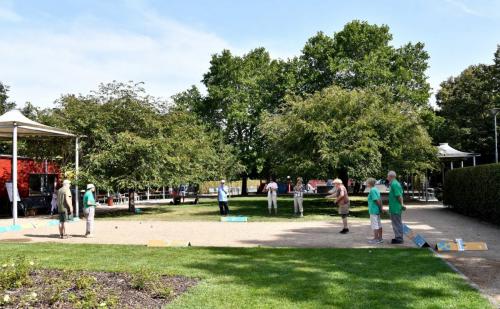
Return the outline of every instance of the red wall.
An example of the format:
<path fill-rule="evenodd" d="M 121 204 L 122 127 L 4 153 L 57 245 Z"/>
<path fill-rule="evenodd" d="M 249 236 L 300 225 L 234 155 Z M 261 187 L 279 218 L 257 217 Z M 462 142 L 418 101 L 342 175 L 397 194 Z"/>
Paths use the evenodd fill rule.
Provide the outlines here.
<path fill-rule="evenodd" d="M 39 162 L 32 159 L 24 158 L 18 158 L 18 190 L 21 198 L 27 197 L 29 193 L 29 174 L 45 174 L 45 167 L 44 162 Z M 9 198 L 5 187 L 5 183 L 11 181 L 12 161 L 11 156 L 0 156 L 0 199 L 4 200 Z M 47 174 L 55 174 L 59 175 L 60 170 L 56 163 L 51 161 L 47 161 Z M 58 180 L 59 182 L 59 176 L 57 176 Z"/>

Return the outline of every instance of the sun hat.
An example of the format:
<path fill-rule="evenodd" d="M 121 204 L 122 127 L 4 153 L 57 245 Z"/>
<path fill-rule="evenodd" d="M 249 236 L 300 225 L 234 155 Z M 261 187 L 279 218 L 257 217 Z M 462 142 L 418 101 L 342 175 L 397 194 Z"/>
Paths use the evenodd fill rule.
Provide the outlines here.
<path fill-rule="evenodd" d="M 87 184 L 86 190 L 87 189 L 88 190 L 94 188 L 95 188 L 94 184 Z"/>
<path fill-rule="evenodd" d="M 224 183 L 225 183 L 225 180 L 223 179 L 219 182 Z"/>
<path fill-rule="evenodd" d="M 343 183 L 341 179 L 337 178 L 333 180 L 333 183 L 336 184 L 342 184 Z"/>

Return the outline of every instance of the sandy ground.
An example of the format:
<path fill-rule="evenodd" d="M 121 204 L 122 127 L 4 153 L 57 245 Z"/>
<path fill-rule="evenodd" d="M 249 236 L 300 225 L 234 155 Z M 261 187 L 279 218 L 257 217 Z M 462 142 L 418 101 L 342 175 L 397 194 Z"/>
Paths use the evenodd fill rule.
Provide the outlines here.
<path fill-rule="evenodd" d="M 85 220 L 69 224 L 66 231 L 74 237 L 59 241 L 57 227 L 47 227 L 0 234 L 0 242 L 46 242 L 120 244 L 135 244 L 144 245 L 150 240 L 157 240 L 188 242 L 195 246 L 228 246 L 241 247 L 258 246 L 281 247 L 318 247 L 363 248 L 374 247 L 366 242 L 371 236 L 369 221 L 360 219 L 350 220 L 350 233 L 346 235 L 337 234 L 341 227 L 339 217 L 330 222 L 304 221 L 299 220 L 292 222 L 254 222 L 240 223 L 218 222 L 177 222 L 155 221 L 95 221 L 95 238 L 89 239 L 81 237 L 85 230 Z M 452 240 L 459 237 L 467 241 L 483 241 L 487 243 L 489 250 L 449 253 L 440 254 L 481 288 L 500 307 L 500 228 L 496 226 L 463 216 L 452 212 L 440 205 L 409 206 L 404 216 L 404 222 L 434 245 L 439 240 Z M 394 247 L 389 242 L 393 235 L 389 220 L 383 220 L 385 244 L 376 247 Z M 22 219 L 20 223 L 40 223 L 47 220 L 42 218 Z M 0 226 L 10 225 L 12 220 L 1 219 Z M 403 246 L 415 247 L 411 241 L 407 240 Z"/>

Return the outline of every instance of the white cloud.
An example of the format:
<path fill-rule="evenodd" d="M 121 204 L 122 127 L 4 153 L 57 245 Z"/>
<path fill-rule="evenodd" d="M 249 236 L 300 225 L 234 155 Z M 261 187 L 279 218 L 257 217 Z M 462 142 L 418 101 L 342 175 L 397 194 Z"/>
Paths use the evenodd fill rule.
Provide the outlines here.
<path fill-rule="evenodd" d="M 459 0 L 447 0 L 445 1 L 451 4 L 457 8 L 462 12 L 466 14 L 477 16 L 482 16 L 482 14 L 475 10 L 470 8 L 469 6 Z"/>
<path fill-rule="evenodd" d="M 139 21 L 147 31 L 120 30 L 88 20 L 80 19 L 57 29 L 29 27 L 25 26 L 5 34 L 0 41 L 0 59 L 2 59 L 0 80 L 11 87 L 10 97 L 20 105 L 29 100 L 36 105 L 47 107 L 63 93 L 87 93 L 100 83 L 115 80 L 125 81 L 132 80 L 145 82 L 148 93 L 166 98 L 200 81 L 204 72 L 208 69 L 211 54 L 219 52 L 224 48 L 231 48 L 227 42 L 213 33 L 193 28 L 145 10 L 139 16 Z"/>

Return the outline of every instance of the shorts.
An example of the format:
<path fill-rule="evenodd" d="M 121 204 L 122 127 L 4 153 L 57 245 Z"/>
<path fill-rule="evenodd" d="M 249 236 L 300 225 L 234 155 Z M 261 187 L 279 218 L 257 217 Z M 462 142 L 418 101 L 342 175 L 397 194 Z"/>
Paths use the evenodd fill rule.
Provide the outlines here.
<path fill-rule="evenodd" d="M 68 221 L 69 219 L 69 217 L 66 211 L 62 212 L 60 212 L 59 215 L 59 222 L 63 223 L 64 222 Z"/>
<path fill-rule="evenodd" d="M 349 206 L 350 206 L 348 202 L 347 204 L 341 205 L 338 206 L 338 211 L 340 215 L 342 215 L 343 218 L 347 217 L 347 216 L 349 213 Z"/>
<path fill-rule="evenodd" d="M 370 215 L 370 219 L 371 225 L 372 230 L 377 230 L 382 228 L 381 219 L 380 220 L 380 215 Z"/>

